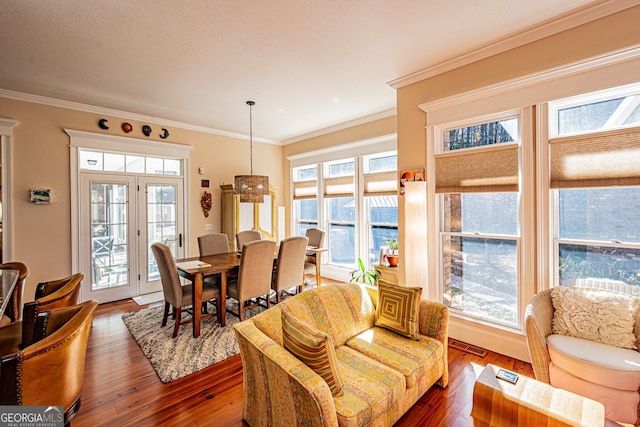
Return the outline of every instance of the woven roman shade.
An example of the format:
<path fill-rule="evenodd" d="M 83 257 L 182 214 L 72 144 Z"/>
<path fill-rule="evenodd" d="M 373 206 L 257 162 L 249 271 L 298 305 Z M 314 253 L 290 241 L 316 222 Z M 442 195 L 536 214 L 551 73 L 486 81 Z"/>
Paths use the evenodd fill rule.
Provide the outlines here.
<path fill-rule="evenodd" d="M 293 200 L 310 199 L 317 198 L 317 180 L 308 180 L 306 181 L 299 181 L 293 183 Z"/>
<path fill-rule="evenodd" d="M 500 192 L 519 192 L 519 145 L 510 143 L 490 146 L 486 146 L 437 154 L 435 159 L 436 193 Z"/>
<path fill-rule="evenodd" d="M 332 177 L 324 179 L 324 198 L 339 197 L 353 197 L 355 192 L 354 176 L 341 176 L 339 177 Z"/>
<path fill-rule="evenodd" d="M 398 186 L 395 171 L 388 171 L 386 172 L 370 173 L 364 175 L 364 196 L 396 195 Z"/>
<path fill-rule="evenodd" d="M 628 129 L 550 139 L 550 188 L 573 188 L 619 186 L 635 186 L 640 185 L 640 128 Z"/>

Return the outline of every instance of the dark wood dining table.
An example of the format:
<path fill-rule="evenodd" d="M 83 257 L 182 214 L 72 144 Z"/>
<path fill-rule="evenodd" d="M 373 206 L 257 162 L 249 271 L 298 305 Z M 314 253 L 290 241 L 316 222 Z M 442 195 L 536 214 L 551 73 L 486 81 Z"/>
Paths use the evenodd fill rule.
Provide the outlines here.
<path fill-rule="evenodd" d="M 183 277 L 191 281 L 193 285 L 192 297 L 193 317 L 193 335 L 196 339 L 200 334 L 201 310 L 195 308 L 202 306 L 202 300 L 203 278 L 208 275 L 221 274 L 220 287 L 221 303 L 217 306 L 222 308 L 217 311 L 217 317 L 221 326 L 226 326 L 226 301 L 227 279 L 228 273 L 237 270 L 240 264 L 241 256 L 239 252 L 232 252 L 220 254 L 179 259 L 175 260 L 179 276 Z M 316 254 L 325 250 L 320 248 L 313 248 L 309 247 L 306 254 Z M 318 287 L 320 284 L 320 268 L 318 264 L 316 267 L 317 281 Z M 277 258 L 277 250 L 274 255 L 274 259 Z"/>

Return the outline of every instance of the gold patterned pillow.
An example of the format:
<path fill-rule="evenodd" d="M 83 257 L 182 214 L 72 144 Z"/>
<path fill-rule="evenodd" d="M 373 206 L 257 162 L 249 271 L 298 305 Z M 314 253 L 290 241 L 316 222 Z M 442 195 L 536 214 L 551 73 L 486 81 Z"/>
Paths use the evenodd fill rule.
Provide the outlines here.
<path fill-rule="evenodd" d="M 422 288 L 418 287 L 405 287 L 394 285 L 388 285 L 383 283 L 379 283 L 378 290 L 378 301 L 375 325 L 379 327 L 385 328 L 412 339 L 418 340 L 419 326 L 418 327 L 419 305 L 422 293 Z"/>
<path fill-rule="evenodd" d="M 330 388 L 332 395 L 339 396 L 343 394 L 343 384 L 337 370 L 337 360 L 333 341 L 330 336 L 307 325 L 283 310 L 282 313 L 282 322 L 283 340 L 284 348 L 293 354 L 323 378 Z"/>

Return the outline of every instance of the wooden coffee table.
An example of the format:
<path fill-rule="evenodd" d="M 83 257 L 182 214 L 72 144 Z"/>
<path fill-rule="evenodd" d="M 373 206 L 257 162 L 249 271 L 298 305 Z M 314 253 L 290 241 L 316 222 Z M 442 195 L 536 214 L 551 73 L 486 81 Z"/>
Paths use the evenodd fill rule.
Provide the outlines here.
<path fill-rule="evenodd" d="M 605 424 L 604 407 L 601 403 L 578 395 L 565 390 L 559 389 L 531 378 L 519 375 L 515 384 L 497 378 L 496 375 L 501 368 L 494 365 L 488 364 L 475 382 L 473 396 L 473 406 L 471 417 L 465 425 L 477 427 L 492 426 L 588 426 L 601 427 Z"/>

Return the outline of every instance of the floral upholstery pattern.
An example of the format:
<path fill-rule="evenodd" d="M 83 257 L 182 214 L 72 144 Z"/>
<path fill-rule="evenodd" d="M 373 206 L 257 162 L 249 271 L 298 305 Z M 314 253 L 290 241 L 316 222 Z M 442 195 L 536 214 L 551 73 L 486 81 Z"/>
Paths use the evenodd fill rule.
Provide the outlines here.
<path fill-rule="evenodd" d="M 442 304 L 421 300 L 419 311 L 419 341 L 414 341 L 384 329 L 373 327 L 376 309 L 371 289 L 358 284 L 324 286 L 305 291 L 254 317 L 234 325 L 243 361 L 244 383 L 243 417 L 250 426 L 280 426 L 297 425 L 320 426 L 391 426 L 435 383 L 444 388 L 448 382 L 446 342 L 448 338 L 448 308 Z M 326 382 L 315 372 L 282 347 L 281 310 L 330 335 L 336 344 L 337 369 L 344 384 L 342 396 L 333 396 Z M 368 333 L 373 339 L 366 344 Z"/>

